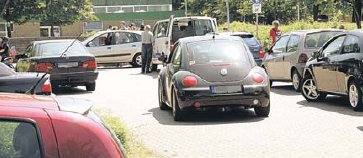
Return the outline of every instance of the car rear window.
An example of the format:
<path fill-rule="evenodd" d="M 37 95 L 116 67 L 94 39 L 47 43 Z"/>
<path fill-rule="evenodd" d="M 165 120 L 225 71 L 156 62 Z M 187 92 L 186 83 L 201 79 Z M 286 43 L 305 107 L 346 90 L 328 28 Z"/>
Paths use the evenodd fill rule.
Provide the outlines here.
<path fill-rule="evenodd" d="M 33 124 L 24 122 L 19 122 L 4 120 L 0 120 L 0 158 L 41 158 L 42 156 L 37 130 Z"/>
<path fill-rule="evenodd" d="M 214 32 L 213 27 L 212 21 L 208 19 L 199 19 L 195 20 L 192 20 L 188 21 L 182 20 L 184 21 L 176 21 L 173 23 L 172 34 L 172 39 L 173 41 L 177 41 L 181 38 L 195 36 L 200 36 L 208 34 L 206 33 Z"/>
<path fill-rule="evenodd" d="M 47 57 L 48 56 L 59 56 L 71 45 L 72 41 L 68 41 L 64 42 L 53 42 L 40 44 L 38 47 L 39 52 L 37 53 L 41 56 Z M 83 45 L 79 42 L 75 42 L 67 51 L 67 54 L 70 55 L 85 55 L 89 54 L 89 53 Z"/>
<path fill-rule="evenodd" d="M 252 46 L 258 46 L 259 45 L 259 41 L 258 43 L 257 39 L 252 36 L 253 37 L 242 37 L 242 38 L 247 44 L 247 45 L 251 47 Z"/>
<path fill-rule="evenodd" d="M 8 66 L 3 63 L 0 63 L 0 77 L 15 75 L 16 75 L 16 72 L 12 69 L 8 67 Z"/>
<path fill-rule="evenodd" d="M 305 40 L 305 48 L 310 49 L 317 49 L 321 47 L 331 38 L 340 33 L 339 31 L 326 31 L 324 32 L 320 32 L 307 34 Z"/>
<path fill-rule="evenodd" d="M 187 44 L 187 48 L 189 53 L 189 59 L 190 65 L 198 64 L 223 63 L 241 63 L 246 62 L 248 61 L 247 50 L 244 46 L 242 42 L 242 41 L 220 40 L 212 40 L 214 41 L 209 41 L 195 42 Z"/>

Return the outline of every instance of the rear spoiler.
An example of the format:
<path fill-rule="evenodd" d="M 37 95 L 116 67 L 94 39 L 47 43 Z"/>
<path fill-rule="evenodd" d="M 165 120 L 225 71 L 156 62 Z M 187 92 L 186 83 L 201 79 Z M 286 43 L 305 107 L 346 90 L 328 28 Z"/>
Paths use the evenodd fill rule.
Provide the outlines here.
<path fill-rule="evenodd" d="M 56 96 L 58 97 L 54 97 L 57 103 L 60 110 L 60 111 L 71 112 L 80 114 L 85 115 L 90 111 L 93 106 L 93 104 L 90 100 L 84 99 L 75 98 L 69 97 L 60 97 Z"/>

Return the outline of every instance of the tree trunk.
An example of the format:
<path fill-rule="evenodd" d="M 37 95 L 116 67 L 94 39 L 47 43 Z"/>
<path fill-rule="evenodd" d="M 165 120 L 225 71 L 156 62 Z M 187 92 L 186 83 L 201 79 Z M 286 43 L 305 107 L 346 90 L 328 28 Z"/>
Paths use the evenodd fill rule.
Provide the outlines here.
<path fill-rule="evenodd" d="M 49 36 L 54 37 L 54 27 L 55 26 L 51 25 L 51 32 L 50 30 L 51 35 Z"/>
<path fill-rule="evenodd" d="M 355 0 L 353 7 L 353 9 L 354 15 L 353 13 L 354 20 L 356 23 L 358 29 L 361 29 L 362 28 L 361 24 L 362 16 L 362 10 L 361 12 L 362 6 L 362 1 L 360 0 Z"/>
<path fill-rule="evenodd" d="M 10 22 L 6 22 L 7 32 L 8 37 L 11 38 L 12 36 L 11 23 Z"/>
<path fill-rule="evenodd" d="M 314 5 L 313 8 L 313 19 L 314 21 L 318 21 L 319 9 L 319 5 Z"/>

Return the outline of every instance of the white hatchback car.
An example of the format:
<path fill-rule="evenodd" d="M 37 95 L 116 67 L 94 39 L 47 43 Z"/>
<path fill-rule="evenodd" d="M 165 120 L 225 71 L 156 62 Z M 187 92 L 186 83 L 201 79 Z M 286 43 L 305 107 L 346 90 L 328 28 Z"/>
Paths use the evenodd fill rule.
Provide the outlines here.
<path fill-rule="evenodd" d="M 98 64 L 108 64 L 129 63 L 135 67 L 140 67 L 142 63 L 141 52 L 142 43 L 141 42 L 141 31 L 114 30 L 110 31 L 101 31 L 92 36 L 88 38 L 82 42 L 87 48 L 95 57 Z"/>

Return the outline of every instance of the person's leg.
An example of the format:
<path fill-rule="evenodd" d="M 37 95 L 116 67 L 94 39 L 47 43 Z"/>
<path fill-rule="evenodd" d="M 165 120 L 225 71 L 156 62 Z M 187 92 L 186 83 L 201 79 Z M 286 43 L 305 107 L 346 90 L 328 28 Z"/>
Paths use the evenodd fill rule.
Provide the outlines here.
<path fill-rule="evenodd" d="M 150 72 L 150 68 L 152 59 L 152 53 L 153 55 L 152 48 L 153 50 L 152 45 L 148 45 L 147 48 L 147 53 L 146 57 L 147 55 L 146 60 L 147 60 L 146 63 L 146 72 Z"/>
<path fill-rule="evenodd" d="M 146 61 L 146 57 L 147 51 L 146 53 L 145 45 L 142 45 L 142 63 L 141 72 L 144 73 L 145 73 Z"/>

